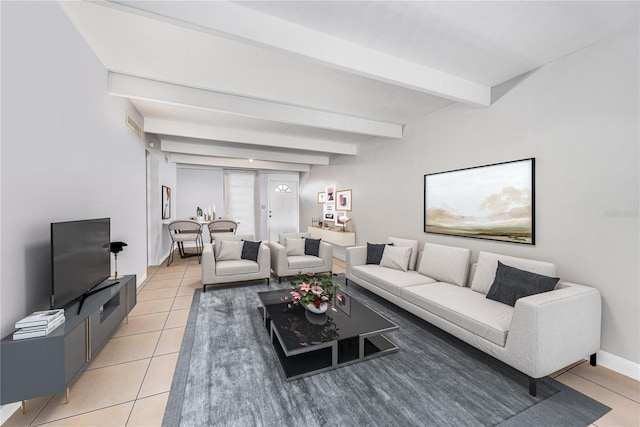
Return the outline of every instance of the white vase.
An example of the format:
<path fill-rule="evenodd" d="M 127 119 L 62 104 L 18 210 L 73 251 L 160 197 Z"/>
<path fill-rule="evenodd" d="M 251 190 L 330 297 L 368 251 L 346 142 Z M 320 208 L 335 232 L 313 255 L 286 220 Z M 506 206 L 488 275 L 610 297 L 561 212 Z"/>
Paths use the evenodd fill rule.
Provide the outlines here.
<path fill-rule="evenodd" d="M 315 314 L 322 314 L 326 312 L 328 308 L 328 303 L 324 302 L 320 304 L 319 308 L 318 308 L 312 303 L 310 303 L 305 306 L 308 311 Z"/>

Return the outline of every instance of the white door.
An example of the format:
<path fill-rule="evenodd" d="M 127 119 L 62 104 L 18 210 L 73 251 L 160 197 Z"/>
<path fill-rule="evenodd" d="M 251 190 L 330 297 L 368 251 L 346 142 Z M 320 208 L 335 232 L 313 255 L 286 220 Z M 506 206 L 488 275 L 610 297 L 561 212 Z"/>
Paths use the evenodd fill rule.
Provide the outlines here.
<path fill-rule="evenodd" d="M 272 241 L 278 241 L 278 234 L 288 232 L 297 232 L 299 225 L 298 205 L 299 201 L 298 194 L 298 184 L 294 181 L 273 181 L 269 180 L 269 206 L 268 217 L 269 239 Z"/>

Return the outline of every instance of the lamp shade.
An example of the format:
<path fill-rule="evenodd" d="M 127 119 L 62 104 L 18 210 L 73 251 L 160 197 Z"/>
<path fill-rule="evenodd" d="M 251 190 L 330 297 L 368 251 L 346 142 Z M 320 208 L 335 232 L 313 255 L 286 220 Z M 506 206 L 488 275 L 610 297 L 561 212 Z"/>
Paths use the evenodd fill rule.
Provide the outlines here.
<path fill-rule="evenodd" d="M 121 252 L 123 249 L 123 247 L 128 246 L 127 243 L 123 242 L 110 242 L 109 247 L 110 247 L 109 251 L 115 254 Z"/>

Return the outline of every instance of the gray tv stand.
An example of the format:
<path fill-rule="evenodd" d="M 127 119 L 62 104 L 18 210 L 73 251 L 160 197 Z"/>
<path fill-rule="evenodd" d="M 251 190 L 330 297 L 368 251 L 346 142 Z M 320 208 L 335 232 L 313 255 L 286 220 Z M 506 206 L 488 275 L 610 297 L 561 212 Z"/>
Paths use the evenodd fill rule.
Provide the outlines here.
<path fill-rule="evenodd" d="M 67 404 L 70 396 L 70 386 L 85 366 L 89 363 L 115 331 L 124 319 L 128 320 L 128 314 L 136 303 L 136 275 L 128 275 L 120 279 L 118 284 L 100 291 L 87 298 L 78 314 L 79 301 L 65 309 L 65 323 L 47 336 L 14 341 L 11 334 L 0 341 L 1 378 L 0 391 L 0 404 L 22 401 L 24 410 L 24 401 L 34 398 L 66 391 Z M 105 286 L 115 281 L 107 280 L 100 286 Z"/>

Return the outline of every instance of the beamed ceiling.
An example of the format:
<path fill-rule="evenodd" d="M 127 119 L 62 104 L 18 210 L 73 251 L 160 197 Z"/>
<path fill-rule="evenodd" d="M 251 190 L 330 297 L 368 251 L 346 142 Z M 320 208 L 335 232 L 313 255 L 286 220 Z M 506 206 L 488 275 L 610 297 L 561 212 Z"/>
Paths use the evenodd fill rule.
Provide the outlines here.
<path fill-rule="evenodd" d="M 129 98 L 144 118 L 144 131 L 158 136 L 161 147 L 175 163 L 247 168 L 304 171 L 312 165 L 328 165 L 335 156 L 356 156 L 360 146 L 377 137 L 392 145 L 402 140 L 405 123 L 458 102 L 477 108 L 489 108 L 504 91 L 493 89 L 556 60 L 615 34 L 638 26 L 639 2 L 534 2 L 509 2 L 275 1 L 167 1 L 67 2 L 59 3 L 109 72 L 108 90 L 111 95 Z"/>

